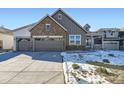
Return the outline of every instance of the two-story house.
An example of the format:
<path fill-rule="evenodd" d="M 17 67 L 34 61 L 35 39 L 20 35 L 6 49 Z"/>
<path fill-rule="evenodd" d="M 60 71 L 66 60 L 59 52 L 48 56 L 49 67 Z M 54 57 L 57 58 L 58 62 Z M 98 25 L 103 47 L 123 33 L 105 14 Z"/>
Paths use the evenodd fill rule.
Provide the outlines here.
<path fill-rule="evenodd" d="M 120 50 L 124 50 L 124 28 L 121 28 L 119 32 L 119 46 Z"/>
<path fill-rule="evenodd" d="M 89 41 L 91 42 L 90 45 L 91 48 L 94 49 L 106 49 L 110 50 L 108 49 L 116 50 L 120 49 L 120 41 L 119 34 L 121 33 L 120 30 L 121 29 L 115 28 L 102 28 L 96 31 L 97 32 L 92 32 L 88 34 L 87 35 L 87 39 L 88 41 L 85 42 L 89 43 Z"/>

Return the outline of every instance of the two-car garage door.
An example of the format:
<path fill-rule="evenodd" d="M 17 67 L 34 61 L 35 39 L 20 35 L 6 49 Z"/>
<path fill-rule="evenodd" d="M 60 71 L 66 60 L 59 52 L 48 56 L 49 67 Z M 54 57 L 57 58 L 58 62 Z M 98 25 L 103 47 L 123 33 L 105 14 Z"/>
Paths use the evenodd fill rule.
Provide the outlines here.
<path fill-rule="evenodd" d="M 29 50 L 36 51 L 61 51 L 65 49 L 64 40 L 63 38 L 34 38 L 33 41 L 29 41 L 31 40 L 28 38 L 22 38 L 17 40 L 18 44 L 17 42 L 18 50 L 21 51 L 31 51 Z"/>
<path fill-rule="evenodd" d="M 119 48 L 119 42 L 117 41 L 104 41 L 104 49 L 113 50 L 118 50 Z"/>
<path fill-rule="evenodd" d="M 58 51 L 64 50 L 64 43 L 63 39 L 59 38 L 35 38 L 34 43 L 34 51 L 44 51 L 44 50 L 46 51 L 49 50 L 47 51 L 52 50 L 60 50 Z"/>

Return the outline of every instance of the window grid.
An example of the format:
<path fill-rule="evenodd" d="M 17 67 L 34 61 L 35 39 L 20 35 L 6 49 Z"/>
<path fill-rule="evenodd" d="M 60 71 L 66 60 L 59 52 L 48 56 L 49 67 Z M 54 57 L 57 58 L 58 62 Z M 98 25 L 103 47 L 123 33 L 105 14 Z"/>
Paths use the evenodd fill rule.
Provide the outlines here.
<path fill-rule="evenodd" d="M 69 45 L 81 45 L 81 35 L 69 35 Z"/>

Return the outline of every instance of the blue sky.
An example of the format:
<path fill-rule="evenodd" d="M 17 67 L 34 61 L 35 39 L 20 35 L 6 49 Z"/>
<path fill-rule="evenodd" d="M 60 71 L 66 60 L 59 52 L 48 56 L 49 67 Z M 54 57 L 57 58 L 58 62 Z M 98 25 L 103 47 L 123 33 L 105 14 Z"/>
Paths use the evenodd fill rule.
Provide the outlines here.
<path fill-rule="evenodd" d="M 94 31 L 100 28 L 111 27 L 117 27 L 121 28 L 124 27 L 124 9 L 117 9 L 113 8 L 109 9 L 105 8 L 87 8 L 64 8 L 63 10 L 75 20 L 80 24 L 83 26 L 84 25 L 87 23 L 90 25 L 91 25 L 91 30 Z M 4 25 L 3 26 L 8 28 L 13 29 L 29 24 L 36 22 L 41 19 L 41 18 L 47 14 L 51 14 L 58 9 L 52 8 L 20 8 L 8 8 L 10 9 L 4 8 L 6 9 L 2 8 L 0 10 L 0 25 Z"/>

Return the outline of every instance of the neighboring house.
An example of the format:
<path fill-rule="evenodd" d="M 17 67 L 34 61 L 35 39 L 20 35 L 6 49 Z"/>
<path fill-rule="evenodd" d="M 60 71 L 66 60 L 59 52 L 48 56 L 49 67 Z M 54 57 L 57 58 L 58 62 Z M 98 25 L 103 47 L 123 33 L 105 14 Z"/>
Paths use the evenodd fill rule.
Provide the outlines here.
<path fill-rule="evenodd" d="M 86 36 L 86 47 L 89 49 L 102 49 L 102 45 L 103 47 L 102 42 L 103 41 L 102 38 L 103 40 L 102 34 L 95 32 L 89 32 Z"/>
<path fill-rule="evenodd" d="M 124 28 L 121 28 L 119 32 L 119 42 L 120 50 L 124 50 Z"/>
<path fill-rule="evenodd" d="M 115 28 L 102 28 L 98 30 L 99 31 L 89 33 L 88 35 L 87 33 L 87 42 L 86 40 L 87 44 L 91 44 L 89 46 L 87 45 L 88 48 L 95 49 L 108 49 L 109 50 L 110 49 L 115 50 L 124 49 L 124 30 L 123 29 Z"/>
<path fill-rule="evenodd" d="M 0 27 L 0 50 L 11 50 L 13 47 L 13 35 L 11 31 L 11 30 L 8 29 L 3 27 Z"/>
<path fill-rule="evenodd" d="M 14 38 L 14 45 L 13 49 L 16 51 L 36 51 L 49 50 L 47 51 L 54 50 L 61 51 L 71 49 L 75 50 L 76 49 L 83 49 L 86 45 L 86 35 L 88 31 L 86 30 L 91 27 L 88 25 L 87 24 L 84 28 L 80 25 L 68 15 L 63 11 L 64 10 L 59 9 L 57 11 L 50 16 L 51 15 L 47 15 L 38 22 L 13 30 Z"/>

